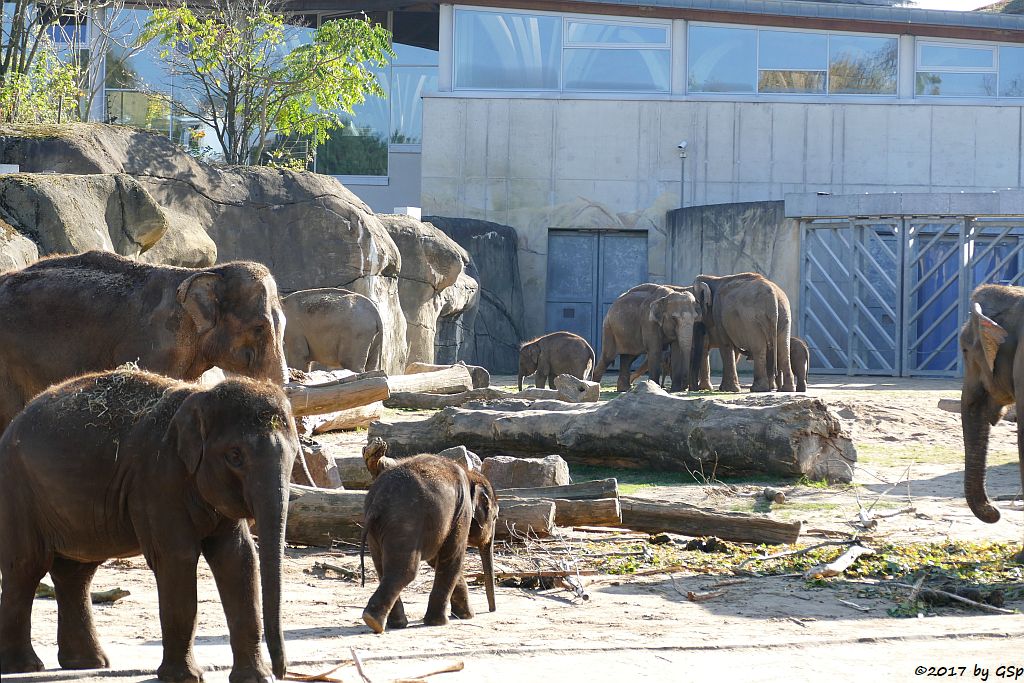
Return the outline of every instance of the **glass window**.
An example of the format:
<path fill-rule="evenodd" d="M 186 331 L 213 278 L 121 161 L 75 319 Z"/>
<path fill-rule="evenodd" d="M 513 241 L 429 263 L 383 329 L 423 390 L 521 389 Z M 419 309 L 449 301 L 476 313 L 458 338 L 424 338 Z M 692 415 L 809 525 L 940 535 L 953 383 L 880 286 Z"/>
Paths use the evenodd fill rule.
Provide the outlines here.
<path fill-rule="evenodd" d="M 323 174 L 342 175 L 384 176 L 388 175 L 388 146 L 391 126 L 389 100 L 371 96 L 362 104 L 353 108 L 354 116 L 347 116 L 343 127 L 332 131 L 328 140 L 317 148 L 316 171 Z M 386 70 L 377 74 L 380 83 L 386 92 L 390 89 Z"/>
<path fill-rule="evenodd" d="M 669 33 L 667 26 L 658 26 L 641 24 L 604 22 L 585 20 L 566 20 L 566 45 L 587 44 L 636 46 L 651 45 L 668 47 L 669 43 L 668 37 Z"/>
<path fill-rule="evenodd" d="M 825 94 L 828 44 L 827 34 L 762 30 L 759 33 L 759 56 L 758 91 L 762 93 L 804 93 Z"/>
<path fill-rule="evenodd" d="M 920 44 L 918 66 L 922 70 L 943 70 L 948 67 L 967 69 L 992 69 L 994 65 L 994 48 L 982 46 L 968 46 L 949 44 L 934 44 L 924 43 Z"/>
<path fill-rule="evenodd" d="M 833 94 L 897 94 L 898 45 L 897 38 L 831 35 L 829 39 L 829 92 Z"/>
<path fill-rule="evenodd" d="M 746 93 L 755 91 L 757 71 L 757 38 L 756 29 L 742 29 L 695 25 L 690 27 L 688 43 L 688 87 L 691 92 Z"/>
<path fill-rule="evenodd" d="M 917 72 L 916 77 L 916 95 L 929 96 L 992 97 L 996 95 L 996 73 L 960 72 Z"/>
<path fill-rule="evenodd" d="M 457 88 L 555 90 L 559 89 L 559 70 L 561 46 L 561 18 L 554 16 L 542 16 L 457 10 L 455 25 L 455 84 Z"/>
<path fill-rule="evenodd" d="M 410 65 L 438 65 L 439 27 L 439 15 L 435 12 L 394 11 L 392 20 L 393 48 L 396 54 L 393 64 Z"/>
<path fill-rule="evenodd" d="M 643 49 L 635 50 L 583 48 L 572 48 L 564 50 L 564 65 L 563 88 L 568 90 L 624 91 L 647 92 L 668 92 L 670 88 L 670 50 Z"/>
<path fill-rule="evenodd" d="M 391 112 L 390 142 L 394 144 L 420 144 L 422 140 L 422 98 L 424 94 L 437 91 L 437 66 L 394 66 L 392 70 L 392 79 L 390 100 Z"/>
<path fill-rule="evenodd" d="M 999 97 L 1024 97 L 1024 48 L 1001 46 L 999 50 Z"/>

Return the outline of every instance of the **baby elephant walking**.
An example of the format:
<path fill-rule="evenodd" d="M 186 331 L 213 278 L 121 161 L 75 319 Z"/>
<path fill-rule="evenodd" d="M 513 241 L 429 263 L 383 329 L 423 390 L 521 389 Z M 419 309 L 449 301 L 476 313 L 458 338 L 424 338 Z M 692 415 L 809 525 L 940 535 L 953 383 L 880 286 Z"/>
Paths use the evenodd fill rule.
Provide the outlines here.
<path fill-rule="evenodd" d="M 71 379 L 40 394 L 10 423 L 0 440 L 0 570 L 3 580 L 0 602 L 0 674 L 41 671 L 44 667 L 31 645 L 30 623 L 34 593 L 41 578 L 49 571 L 56 591 L 58 661 L 63 669 L 109 667 L 93 626 L 88 588 L 99 565 L 108 559 L 142 554 L 156 575 L 164 658 L 156 673 L 161 681 L 195 683 L 203 679 L 192 652 L 197 618 L 197 563 L 201 554 L 213 572 L 227 619 L 233 662 L 230 683 L 262 683 L 272 674 L 283 678 L 287 666 L 280 620 L 280 580 L 290 472 L 299 444 L 288 401 L 279 387 L 247 379 L 229 380 L 208 389 L 144 372 L 119 370 Z M 267 667 L 260 654 L 260 586 L 263 599 L 263 623 L 273 667 Z M 255 518 L 261 541 L 258 555 L 245 518 Z"/>
<path fill-rule="evenodd" d="M 561 374 L 570 374 L 578 379 L 590 380 L 594 368 L 595 356 L 594 350 L 584 338 L 569 332 L 561 331 L 547 334 L 523 343 L 520 348 L 519 358 L 518 387 L 522 391 L 522 378 L 535 374 L 535 386 L 540 388 L 548 387 L 555 390 L 555 378 Z"/>
<path fill-rule="evenodd" d="M 418 455 L 382 472 L 370 487 L 364 503 L 365 543 L 368 547 L 379 578 L 379 585 L 362 613 L 363 620 L 378 634 L 387 628 L 404 628 L 409 623 L 399 593 L 416 578 L 421 560 L 426 560 L 436 572 L 424 621 L 424 625 L 443 625 L 447 623 L 448 604 L 450 599 L 452 614 L 466 620 L 474 615 L 469 603 L 468 588 L 463 575 L 463 563 L 468 542 L 480 549 L 489 610 L 495 611 L 493 571 L 493 544 L 498 508 L 496 497 L 490 484 L 482 474 L 435 455 Z"/>

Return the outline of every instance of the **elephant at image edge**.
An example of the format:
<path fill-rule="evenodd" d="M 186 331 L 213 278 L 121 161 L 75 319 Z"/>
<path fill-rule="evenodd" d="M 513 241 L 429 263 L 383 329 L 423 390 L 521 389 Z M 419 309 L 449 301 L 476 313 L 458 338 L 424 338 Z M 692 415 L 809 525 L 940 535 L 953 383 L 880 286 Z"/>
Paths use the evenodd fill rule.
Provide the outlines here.
<path fill-rule="evenodd" d="M 617 391 L 628 391 L 630 384 L 630 365 L 640 354 L 646 354 L 649 377 L 660 385 L 662 374 L 662 354 L 665 346 L 670 345 L 673 360 L 671 370 L 673 392 L 687 387 L 688 358 L 694 319 L 698 314 L 694 303 L 689 301 L 693 291 L 688 287 L 644 283 L 627 290 L 614 301 L 604 319 L 601 355 L 592 377 L 597 383 L 618 354 L 620 363 Z M 709 366 L 701 369 L 701 384 L 709 375 Z M 652 314 L 652 306 L 663 299 L 657 311 Z"/>
<path fill-rule="evenodd" d="M 420 455 L 402 461 L 395 466 L 380 473 L 367 492 L 364 505 L 364 543 L 368 546 L 379 580 L 379 586 L 369 600 L 362 616 L 366 624 L 378 634 L 389 628 L 403 628 L 409 623 L 400 596 L 401 591 L 416 578 L 421 560 L 426 560 L 436 572 L 423 623 L 428 626 L 447 624 L 449 599 L 452 613 L 462 620 L 474 616 L 462 567 L 469 542 L 479 549 L 489 610 L 496 610 L 493 574 L 493 544 L 499 505 L 490 482 L 479 471 L 470 471 L 457 463 L 435 455 Z"/>
<path fill-rule="evenodd" d="M 1024 344 L 1019 344 L 1024 332 L 1024 288 L 984 284 L 972 293 L 970 316 L 960 332 L 959 339 L 964 361 L 964 374 L 961 402 L 961 414 L 965 453 L 964 493 L 967 503 L 977 518 L 987 523 L 996 523 L 1001 514 L 988 497 L 985 484 L 985 472 L 990 430 L 1000 419 L 1004 405 L 1014 405 L 1020 416 L 1024 397 Z M 1024 426 L 1019 419 L 1017 425 L 1018 454 L 1022 480 L 1024 484 Z M 1014 559 L 1024 564 L 1024 546 Z"/>
<path fill-rule="evenodd" d="M 561 374 L 570 374 L 578 379 L 589 380 L 592 376 L 595 359 L 594 350 L 584 338 L 569 332 L 561 331 L 547 334 L 521 344 L 519 354 L 519 364 L 517 380 L 519 391 L 522 391 L 524 377 L 535 375 L 534 383 L 537 388 L 549 387 L 555 389 L 554 379 Z"/>
<path fill-rule="evenodd" d="M 56 591 L 58 662 L 65 669 L 109 667 L 93 625 L 88 588 L 97 569 L 106 559 L 143 554 L 156 576 L 164 657 L 156 673 L 162 681 L 195 682 L 202 678 L 192 650 L 197 618 L 197 561 L 202 554 L 215 577 L 227 620 L 234 663 L 230 683 L 263 683 L 270 675 L 260 653 L 259 579 L 262 589 L 264 630 L 275 677 L 283 678 L 287 666 L 280 620 L 281 568 L 290 474 L 299 443 L 289 404 L 279 387 L 245 378 L 229 379 L 209 389 L 140 371 L 120 370 L 74 378 L 37 396 L 11 423 L 0 440 L 0 571 L 4 577 L 0 597 L 0 673 L 42 671 L 43 665 L 32 649 L 30 620 L 36 586 L 48 571 Z M 255 519 L 260 539 L 258 558 L 246 519 Z"/>
<path fill-rule="evenodd" d="M 282 305 L 288 321 L 284 335 L 285 353 L 289 366 L 307 372 L 314 361 L 330 368 L 342 368 L 357 372 L 380 369 L 383 339 L 383 322 L 376 306 L 368 297 L 340 288 L 321 288 L 297 291 L 282 298 Z"/>
<path fill-rule="evenodd" d="M 144 369 L 181 379 L 193 380 L 212 367 L 281 384 L 287 380 L 283 346 L 285 321 L 274 279 L 264 266 L 250 262 L 229 262 L 201 270 L 144 264 L 107 252 L 92 251 L 77 255 L 46 258 L 23 269 L 0 274 L 0 399 L 0 432 L 30 399 L 54 383 L 85 373 L 111 369 L 132 361 Z"/>
<path fill-rule="evenodd" d="M 693 344 L 690 362 L 691 374 L 691 389 L 696 389 L 695 370 L 706 362 L 711 348 L 719 348 L 723 365 L 723 378 L 719 390 L 737 393 L 740 389 L 736 366 L 736 354 L 742 351 L 749 352 L 755 370 L 751 392 L 766 392 L 774 389 L 776 370 L 780 371 L 782 382 L 779 391 L 794 391 L 794 380 L 790 362 L 791 313 L 788 298 L 781 288 L 759 273 L 742 273 L 728 276 L 699 275 L 694 281 L 693 290 L 699 309 L 699 320 L 694 327 Z"/>

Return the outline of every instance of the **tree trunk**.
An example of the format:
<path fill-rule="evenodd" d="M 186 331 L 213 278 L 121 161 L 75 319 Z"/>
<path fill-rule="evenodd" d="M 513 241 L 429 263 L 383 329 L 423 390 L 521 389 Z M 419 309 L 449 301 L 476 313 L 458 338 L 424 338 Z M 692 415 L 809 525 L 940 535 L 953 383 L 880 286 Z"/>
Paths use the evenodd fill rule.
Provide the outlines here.
<path fill-rule="evenodd" d="M 575 500 L 555 499 L 555 525 L 564 527 L 585 526 L 603 526 L 620 527 L 622 523 L 620 501 L 616 498 L 605 498 L 592 500 Z"/>
<path fill-rule="evenodd" d="M 387 399 L 390 395 L 388 387 L 389 379 L 379 371 L 368 372 L 322 384 L 308 385 L 289 383 L 284 386 L 284 390 L 291 403 L 293 414 L 297 417 L 335 412 L 366 405 Z"/>
<path fill-rule="evenodd" d="M 587 500 L 618 497 L 617 479 L 609 478 L 559 486 L 550 486 L 530 488 L 501 489 L 496 491 L 499 499 L 508 498 L 518 498 L 527 499 L 531 498 L 571 500 Z"/>
<path fill-rule="evenodd" d="M 378 422 L 369 427 L 369 436 L 385 439 L 395 457 L 422 452 L 435 452 L 460 444 L 484 457 L 498 454 L 524 456 L 558 454 L 571 463 L 638 469 L 702 472 L 704 476 L 753 473 L 850 482 L 856 451 L 839 418 L 820 399 L 776 395 L 745 396 L 726 402 L 711 398 L 671 396 L 646 380 L 611 401 L 595 404 L 567 404 L 554 401 L 506 401 L 497 409 L 447 408 L 426 419 L 392 424 Z"/>
<path fill-rule="evenodd" d="M 330 547 L 332 539 L 337 539 L 358 542 L 361 537 L 361 528 L 365 495 L 363 491 L 315 490 L 292 485 L 287 519 L 286 540 L 290 543 L 323 547 Z"/>
<path fill-rule="evenodd" d="M 392 392 L 390 398 L 385 401 L 384 405 L 389 408 L 404 408 L 422 410 L 437 410 L 448 407 L 460 406 L 470 401 L 479 400 L 487 401 L 507 399 L 515 395 L 501 390 L 485 387 L 452 394 L 401 392 Z"/>
<path fill-rule="evenodd" d="M 622 526 L 629 529 L 653 533 L 671 532 L 689 536 L 716 536 L 724 540 L 760 544 L 791 544 L 797 541 L 802 526 L 802 522 L 781 522 L 767 517 L 740 513 L 721 513 L 682 503 L 650 500 L 626 496 L 620 499 L 622 514 Z"/>
<path fill-rule="evenodd" d="M 468 369 L 473 381 L 473 388 L 485 388 L 489 386 L 490 376 L 487 370 L 481 366 L 469 365 L 460 361 L 457 365 L 462 365 Z M 443 365 L 414 362 L 408 365 L 405 370 L 405 374 L 417 374 L 421 373 L 448 369 L 454 365 Z"/>
<path fill-rule="evenodd" d="M 555 526 L 556 507 L 554 501 L 538 500 L 504 500 L 499 503 L 499 515 L 496 527 L 496 534 L 497 538 L 536 537 L 547 537 L 551 535 Z"/>
<path fill-rule="evenodd" d="M 465 365 L 453 365 L 446 369 L 413 374 L 390 376 L 387 381 L 388 387 L 392 393 L 414 392 L 428 392 L 440 394 L 450 394 L 463 392 L 473 389 L 473 382 L 469 371 Z"/>
<path fill-rule="evenodd" d="M 380 400 L 366 405 L 331 413 L 312 419 L 313 428 L 311 434 L 317 435 L 333 431 L 351 430 L 367 426 L 373 422 L 381 419 L 384 413 L 384 404 Z"/>

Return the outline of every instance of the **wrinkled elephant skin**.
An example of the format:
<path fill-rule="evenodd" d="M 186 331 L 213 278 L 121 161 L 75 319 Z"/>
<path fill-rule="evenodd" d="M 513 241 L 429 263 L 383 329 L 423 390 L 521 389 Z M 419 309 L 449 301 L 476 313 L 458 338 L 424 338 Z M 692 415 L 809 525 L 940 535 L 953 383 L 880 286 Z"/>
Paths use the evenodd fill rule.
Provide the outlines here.
<path fill-rule="evenodd" d="M 329 368 L 341 368 L 359 372 L 381 368 L 383 336 L 383 322 L 377 308 L 369 298 L 342 288 L 320 288 L 294 292 L 282 298 L 282 305 L 288 322 L 284 338 L 286 359 L 290 367 L 305 371 L 315 362 Z"/>

